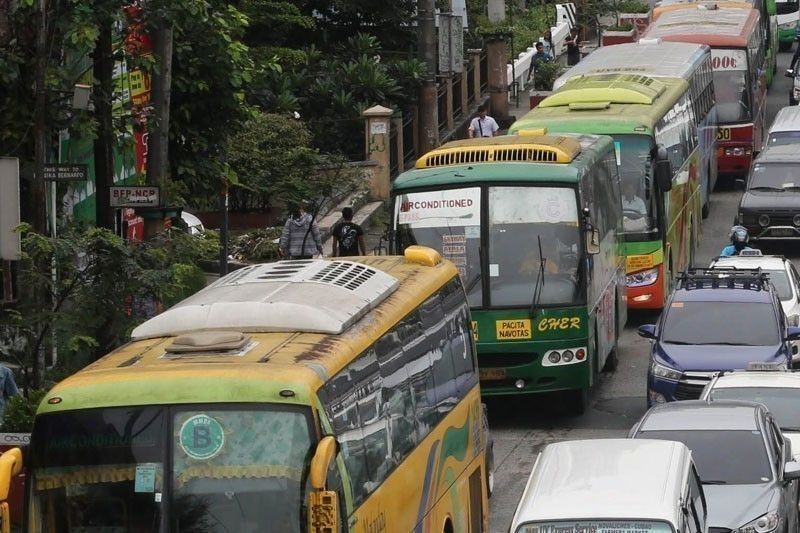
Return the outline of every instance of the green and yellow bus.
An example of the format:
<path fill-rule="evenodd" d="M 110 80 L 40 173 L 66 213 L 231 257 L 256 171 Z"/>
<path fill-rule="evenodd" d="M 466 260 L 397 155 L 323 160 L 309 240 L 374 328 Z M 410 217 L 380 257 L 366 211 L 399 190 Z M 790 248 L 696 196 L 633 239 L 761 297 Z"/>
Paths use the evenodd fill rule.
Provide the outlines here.
<path fill-rule="evenodd" d="M 701 217 L 708 212 L 708 200 L 716 180 L 716 120 L 710 50 L 707 46 L 682 43 L 641 42 L 600 48 L 556 81 L 555 92 L 513 125 L 511 132 L 523 132 L 529 129 L 546 128 L 551 132 L 578 132 L 613 136 L 622 184 L 628 302 L 628 309 L 661 309 L 676 274 L 691 265 L 700 233 Z M 671 168 L 671 178 L 660 185 L 655 173 L 658 151 L 664 148 Z"/>
<path fill-rule="evenodd" d="M 569 406 L 578 414 L 586 408 L 589 388 L 596 382 L 601 368 L 614 368 L 617 339 L 626 321 L 624 263 L 620 239 L 622 228 L 620 189 L 613 142 L 607 137 L 580 135 L 536 135 L 474 139 L 448 143 L 418 159 L 415 168 L 397 177 L 392 186 L 394 249 L 399 252 L 417 244 L 436 248 L 459 269 L 472 311 L 483 395 L 496 395 L 567 391 Z"/>
<path fill-rule="evenodd" d="M 487 435 L 481 401 L 469 309 L 457 269 L 433 250 L 415 246 L 402 257 L 291 261 L 249 266 L 232 273 L 133 330 L 132 341 L 52 388 L 39 406 L 28 450 L 12 449 L 0 457 L 0 495 L 6 494 L 10 475 L 21 470 L 24 457 L 27 475 L 26 532 L 109 531 L 143 532 L 307 532 L 311 533 L 412 531 L 442 533 L 488 531 Z"/>
<path fill-rule="evenodd" d="M 711 2 L 699 2 L 695 0 L 660 0 L 653 9 L 653 21 L 657 20 L 661 14 L 684 9 L 710 8 L 714 9 L 727 8 L 755 9 L 759 12 L 760 18 L 759 22 L 764 44 L 766 66 L 765 75 L 767 86 L 771 86 L 777 69 L 777 51 L 791 49 L 791 44 L 794 40 L 794 26 L 788 23 L 791 18 L 790 12 L 794 11 L 794 21 L 797 21 L 797 1 L 784 3 L 780 6 L 778 0 L 722 0 Z M 791 36 L 787 29 L 792 27 Z"/>

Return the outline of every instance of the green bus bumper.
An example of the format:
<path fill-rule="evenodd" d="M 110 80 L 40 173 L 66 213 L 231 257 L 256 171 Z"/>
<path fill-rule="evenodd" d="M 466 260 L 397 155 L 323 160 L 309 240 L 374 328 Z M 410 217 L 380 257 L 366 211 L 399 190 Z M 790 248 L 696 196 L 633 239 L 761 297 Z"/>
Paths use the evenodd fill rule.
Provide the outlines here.
<path fill-rule="evenodd" d="M 794 43 L 796 36 L 796 30 L 794 26 L 789 28 L 778 28 L 778 39 L 780 43 Z"/>

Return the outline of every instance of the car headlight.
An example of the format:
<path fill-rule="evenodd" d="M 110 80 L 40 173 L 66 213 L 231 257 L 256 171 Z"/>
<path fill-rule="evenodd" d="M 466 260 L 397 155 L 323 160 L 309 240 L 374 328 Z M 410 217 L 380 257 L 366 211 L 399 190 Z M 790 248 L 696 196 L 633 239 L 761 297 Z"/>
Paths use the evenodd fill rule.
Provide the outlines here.
<path fill-rule="evenodd" d="M 763 215 L 759 215 L 758 220 L 759 225 L 763 227 L 765 227 L 769 226 L 770 222 L 770 217 L 765 214 L 761 214 Z"/>
<path fill-rule="evenodd" d="M 681 379 L 682 373 L 679 371 L 669 367 L 661 364 L 653 360 L 650 367 L 650 373 L 657 377 L 670 380 L 677 381 Z"/>
<path fill-rule="evenodd" d="M 654 284 L 658 279 L 658 267 L 628 275 L 626 277 L 626 283 L 628 287 L 640 287 Z"/>
<path fill-rule="evenodd" d="M 774 511 L 763 515 L 736 530 L 739 533 L 768 533 L 774 531 L 778 526 L 780 522 L 780 515 Z"/>

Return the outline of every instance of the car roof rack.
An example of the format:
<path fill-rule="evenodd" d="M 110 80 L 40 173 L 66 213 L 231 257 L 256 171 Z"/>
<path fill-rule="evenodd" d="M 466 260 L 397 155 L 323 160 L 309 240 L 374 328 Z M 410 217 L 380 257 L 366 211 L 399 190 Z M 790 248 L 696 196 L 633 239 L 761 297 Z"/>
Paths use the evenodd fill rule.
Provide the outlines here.
<path fill-rule="evenodd" d="M 750 269 L 739 269 L 723 267 L 721 268 L 691 268 L 678 275 L 676 288 L 688 290 L 697 289 L 709 289 L 724 288 L 754 290 L 766 290 L 769 282 L 769 275 L 760 268 Z"/>

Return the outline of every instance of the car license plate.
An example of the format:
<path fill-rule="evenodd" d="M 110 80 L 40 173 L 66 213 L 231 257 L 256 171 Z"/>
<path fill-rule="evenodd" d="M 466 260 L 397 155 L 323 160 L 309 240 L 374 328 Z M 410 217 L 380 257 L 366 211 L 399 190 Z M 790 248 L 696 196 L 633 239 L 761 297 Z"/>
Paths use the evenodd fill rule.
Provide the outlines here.
<path fill-rule="evenodd" d="M 771 230 L 771 235 L 777 237 L 790 237 L 795 235 L 795 231 L 790 228 L 775 228 Z"/>
<path fill-rule="evenodd" d="M 502 368 L 490 368 L 486 369 L 479 369 L 479 378 L 482 380 L 501 380 L 506 378 L 506 370 Z"/>

